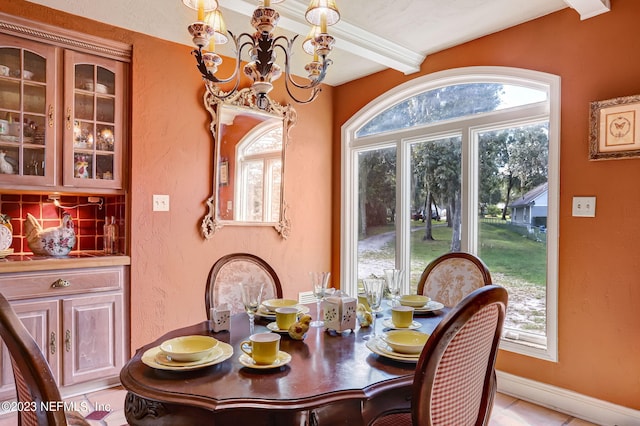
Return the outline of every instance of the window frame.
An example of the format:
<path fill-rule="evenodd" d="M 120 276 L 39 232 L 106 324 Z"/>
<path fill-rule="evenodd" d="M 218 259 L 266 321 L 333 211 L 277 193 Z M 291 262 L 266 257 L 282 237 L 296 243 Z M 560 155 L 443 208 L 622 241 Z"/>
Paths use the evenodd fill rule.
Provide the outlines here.
<path fill-rule="evenodd" d="M 546 346 L 535 339 L 527 339 L 527 333 L 506 332 L 501 342 L 501 349 L 554 362 L 558 361 L 558 316 L 557 303 L 558 281 L 558 256 L 560 129 L 560 77 L 542 72 L 510 67 L 464 67 L 424 75 L 394 88 L 372 100 L 341 127 L 341 168 L 342 184 L 341 207 L 341 262 L 340 279 L 349 294 L 357 294 L 358 196 L 358 153 L 374 149 L 395 147 L 397 151 L 397 176 L 401 176 L 396 191 L 396 239 L 396 266 L 410 271 L 409 217 L 410 169 L 410 144 L 417 141 L 459 134 L 462 139 L 462 155 L 461 174 L 463 203 L 462 220 L 466 225 L 462 231 L 462 250 L 474 253 L 478 235 L 478 220 L 470 220 L 478 215 L 477 189 L 469 187 L 478 182 L 467 177 L 478 175 L 477 135 L 484 130 L 518 126 L 549 120 L 549 177 L 547 236 L 546 340 Z M 520 106 L 393 131 L 360 137 L 356 137 L 356 132 L 371 119 L 392 106 L 420 93 L 446 86 L 468 83 L 495 83 L 510 84 L 547 91 L 548 101 Z M 404 279 L 404 291 L 408 291 L 409 281 Z"/>

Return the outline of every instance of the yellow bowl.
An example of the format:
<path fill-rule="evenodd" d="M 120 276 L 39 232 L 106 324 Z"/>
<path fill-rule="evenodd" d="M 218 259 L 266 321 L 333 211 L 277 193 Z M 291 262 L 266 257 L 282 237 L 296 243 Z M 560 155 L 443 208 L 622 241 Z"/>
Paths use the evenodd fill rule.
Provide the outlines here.
<path fill-rule="evenodd" d="M 426 296 L 414 294 L 415 295 L 405 295 L 401 296 L 400 300 L 400 304 L 404 306 L 408 306 L 416 308 L 420 308 L 427 304 L 430 300 L 430 298 Z"/>
<path fill-rule="evenodd" d="M 188 362 L 197 361 L 208 355 L 215 347 L 219 343 L 216 339 L 208 336 L 198 335 L 193 335 L 191 336 L 183 336 L 170 339 L 162 343 L 160 346 L 161 351 L 171 358 L 171 360 L 181 362 Z"/>
<path fill-rule="evenodd" d="M 298 304 L 298 300 L 288 299 L 271 299 L 264 301 L 263 304 L 269 311 L 274 311 L 278 308 L 283 307 L 290 307 L 294 306 Z"/>
<path fill-rule="evenodd" d="M 394 330 L 384 333 L 381 337 L 394 351 L 406 354 L 419 354 L 430 336 L 428 334 L 412 330 Z"/>

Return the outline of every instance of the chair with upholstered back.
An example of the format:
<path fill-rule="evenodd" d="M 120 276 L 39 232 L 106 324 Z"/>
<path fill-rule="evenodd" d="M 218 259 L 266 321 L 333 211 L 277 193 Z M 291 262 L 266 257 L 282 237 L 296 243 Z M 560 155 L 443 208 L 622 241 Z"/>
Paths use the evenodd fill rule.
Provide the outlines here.
<path fill-rule="evenodd" d="M 451 252 L 438 257 L 428 264 L 421 276 L 416 293 L 425 295 L 436 301 L 443 303 L 446 307 L 452 307 L 473 290 L 492 283 L 490 272 L 482 260 L 471 254 L 463 252 Z"/>
<path fill-rule="evenodd" d="M 431 334 L 420 355 L 416 368 L 413 386 L 410 413 L 388 413 L 374 420 L 371 424 L 375 426 L 401 426 L 405 425 L 424 426 L 481 426 L 487 424 L 491 411 L 496 390 L 495 375 L 495 362 L 506 311 L 508 296 L 503 286 L 487 285 L 473 291 L 451 310 Z"/>
<path fill-rule="evenodd" d="M 64 405 L 60 405 L 62 398 L 50 368 L 39 347 L 4 296 L 0 293 L 0 336 L 7 347 L 10 355 L 16 388 L 18 402 L 29 408 L 28 410 L 18 410 L 18 426 L 42 426 L 89 425 L 79 413 L 64 411 Z M 48 402 L 54 409 L 46 409 Z"/>
<path fill-rule="evenodd" d="M 262 300 L 274 298 L 282 298 L 282 290 L 279 278 L 271 266 L 262 259 L 254 255 L 245 253 L 233 253 L 225 256 L 216 261 L 210 272 L 205 294 L 205 301 L 207 318 L 209 318 L 211 308 L 224 303 L 228 304 L 232 315 L 244 311 L 244 306 L 242 302 L 240 283 L 245 282 L 260 282 L 265 284 L 262 295 Z"/>

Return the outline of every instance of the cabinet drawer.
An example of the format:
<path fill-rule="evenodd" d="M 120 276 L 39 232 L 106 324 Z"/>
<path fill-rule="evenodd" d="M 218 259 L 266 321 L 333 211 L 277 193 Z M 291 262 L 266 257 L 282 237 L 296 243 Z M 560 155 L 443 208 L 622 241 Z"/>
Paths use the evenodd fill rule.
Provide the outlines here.
<path fill-rule="evenodd" d="M 56 271 L 17 273 L 9 273 L 0 275 L 0 292 L 10 300 L 26 298 L 58 296 L 62 295 L 80 293 L 115 290 L 122 289 L 124 268 L 120 267 L 114 268 L 99 268 L 73 269 Z"/>

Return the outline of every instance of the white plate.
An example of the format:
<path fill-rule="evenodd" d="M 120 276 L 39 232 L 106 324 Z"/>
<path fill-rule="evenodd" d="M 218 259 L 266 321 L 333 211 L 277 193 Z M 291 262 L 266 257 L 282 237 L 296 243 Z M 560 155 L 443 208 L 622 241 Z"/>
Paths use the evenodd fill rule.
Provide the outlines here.
<path fill-rule="evenodd" d="M 270 311 L 265 307 L 261 304 L 256 314 L 256 316 L 258 316 L 262 317 L 266 319 L 270 319 L 275 320 L 275 312 Z M 309 307 L 302 305 L 296 305 L 294 306 L 298 308 L 299 312 L 300 313 L 305 314 L 309 312 L 310 311 Z"/>
<path fill-rule="evenodd" d="M 164 365 L 158 362 L 156 357 L 161 351 L 159 346 L 154 347 L 144 352 L 141 359 L 144 364 L 152 368 L 161 370 L 180 371 L 188 371 L 206 367 L 220 363 L 230 358 L 233 354 L 233 349 L 231 345 L 220 341 L 216 347 L 222 351 L 216 356 L 216 351 L 213 351 L 208 357 L 204 359 L 202 363 L 198 363 L 194 365 L 184 365 L 185 364 L 192 364 L 190 363 L 179 363 L 183 365 L 179 366 Z"/>
<path fill-rule="evenodd" d="M 258 369 L 269 369 L 278 368 L 283 366 L 287 364 L 291 361 L 291 355 L 283 351 L 279 351 L 277 358 L 272 364 L 256 364 L 254 360 L 248 355 L 244 353 L 240 355 L 239 360 L 242 365 L 249 368 Z"/>
<path fill-rule="evenodd" d="M 418 308 L 414 308 L 414 313 L 422 313 L 436 311 L 441 309 L 445 307 L 443 304 L 439 302 L 431 300 L 427 304 L 422 307 Z"/>
<path fill-rule="evenodd" d="M 374 353 L 380 356 L 397 361 L 401 362 L 410 363 L 415 363 L 419 360 L 419 355 L 415 356 L 409 356 L 405 354 L 400 354 L 396 353 L 391 350 L 383 349 L 379 346 L 383 345 L 386 346 L 384 342 L 380 343 L 379 338 L 374 338 L 376 339 L 371 339 L 366 342 L 366 347 Z"/>
<path fill-rule="evenodd" d="M 395 326 L 390 318 L 388 318 L 383 320 L 383 323 L 384 327 L 388 328 L 401 330 L 405 330 L 410 329 L 408 330 L 413 330 L 417 329 L 421 327 L 421 325 L 419 322 L 413 321 L 411 325 L 408 327 L 399 327 Z"/>
<path fill-rule="evenodd" d="M 279 329 L 276 322 L 272 322 L 268 324 L 267 323 L 267 328 L 275 333 L 288 334 L 288 329 Z"/>

